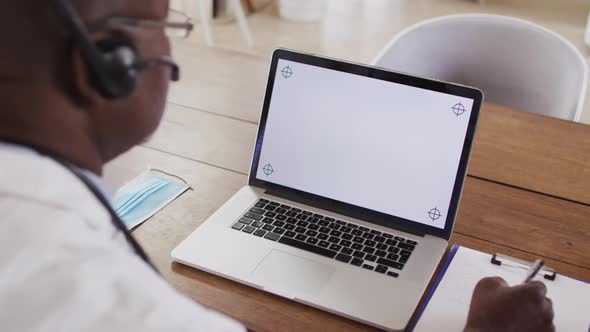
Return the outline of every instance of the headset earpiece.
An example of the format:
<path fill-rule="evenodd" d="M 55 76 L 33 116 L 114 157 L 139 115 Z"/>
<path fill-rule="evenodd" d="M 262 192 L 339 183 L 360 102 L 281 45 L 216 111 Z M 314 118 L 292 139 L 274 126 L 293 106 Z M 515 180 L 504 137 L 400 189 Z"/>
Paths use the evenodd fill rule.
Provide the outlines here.
<path fill-rule="evenodd" d="M 87 61 L 90 71 L 90 75 L 91 83 L 103 97 L 110 99 L 114 99 L 126 97 L 132 94 L 136 87 L 138 80 L 139 72 L 134 66 L 138 58 L 137 51 L 131 40 L 122 34 L 97 41 L 95 46 L 101 58 L 100 61 Z"/>

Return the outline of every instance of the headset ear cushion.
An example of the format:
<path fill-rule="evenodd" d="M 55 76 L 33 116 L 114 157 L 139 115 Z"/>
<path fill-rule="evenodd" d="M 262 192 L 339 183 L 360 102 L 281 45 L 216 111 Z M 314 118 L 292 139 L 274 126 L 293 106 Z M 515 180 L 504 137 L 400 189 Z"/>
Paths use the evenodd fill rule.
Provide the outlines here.
<path fill-rule="evenodd" d="M 90 74 L 91 84 L 106 98 L 113 99 L 126 97 L 132 94 L 136 87 L 138 79 L 138 71 L 132 67 L 137 60 L 138 56 L 137 50 L 132 42 L 128 37 L 121 35 L 115 36 L 100 40 L 95 43 L 102 56 L 103 64 L 102 68 L 96 68 Z M 99 74 L 101 79 L 96 78 Z"/>

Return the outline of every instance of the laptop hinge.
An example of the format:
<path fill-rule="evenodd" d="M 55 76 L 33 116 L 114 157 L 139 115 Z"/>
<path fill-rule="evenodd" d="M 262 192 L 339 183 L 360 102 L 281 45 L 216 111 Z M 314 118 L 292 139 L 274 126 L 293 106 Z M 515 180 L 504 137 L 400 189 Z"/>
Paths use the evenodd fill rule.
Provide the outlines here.
<path fill-rule="evenodd" d="M 312 199 L 307 199 L 296 195 L 283 192 L 277 190 L 267 189 L 265 194 L 285 199 L 313 207 L 361 220 L 399 231 L 422 237 L 423 237 L 428 233 L 423 230 L 411 228 L 396 224 L 378 217 L 374 218 L 366 215 L 353 209 L 347 208 L 324 202 L 319 202 Z"/>

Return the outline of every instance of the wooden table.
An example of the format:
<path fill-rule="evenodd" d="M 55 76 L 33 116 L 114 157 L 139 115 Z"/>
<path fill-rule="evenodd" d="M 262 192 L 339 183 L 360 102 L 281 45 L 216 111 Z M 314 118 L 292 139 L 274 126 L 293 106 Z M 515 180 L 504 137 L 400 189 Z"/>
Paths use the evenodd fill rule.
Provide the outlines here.
<path fill-rule="evenodd" d="M 172 249 L 247 182 L 247 176 L 268 70 L 269 59 L 217 49 L 203 48 L 189 44 L 174 45 L 177 57 L 183 69 L 184 81 L 172 88 L 166 115 L 159 130 L 150 141 L 113 161 L 106 169 L 106 178 L 115 185 L 121 185 L 149 166 L 166 170 L 190 180 L 195 189 L 186 193 L 133 232 L 165 277 L 178 290 L 201 304 L 211 307 L 239 320 L 255 331 L 370 331 L 374 329 L 358 323 L 172 262 L 170 255 Z M 562 274 L 590 281 L 590 147 L 590 127 L 486 104 L 483 110 L 453 237 L 451 242 L 490 253 L 498 252 L 529 260 L 540 257 Z"/>

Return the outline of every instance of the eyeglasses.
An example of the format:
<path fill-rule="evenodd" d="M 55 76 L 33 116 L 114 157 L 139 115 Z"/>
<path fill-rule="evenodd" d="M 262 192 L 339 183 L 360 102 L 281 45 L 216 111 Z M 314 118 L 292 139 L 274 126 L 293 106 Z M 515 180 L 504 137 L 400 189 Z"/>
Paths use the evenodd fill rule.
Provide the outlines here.
<path fill-rule="evenodd" d="M 89 31 L 98 31 L 106 28 L 129 27 L 133 27 L 153 29 L 164 29 L 166 36 L 173 38 L 188 38 L 193 30 L 195 28 L 191 17 L 180 11 L 173 9 L 169 9 L 168 16 L 165 21 L 128 18 L 110 18 L 103 21 L 88 26 Z"/>

